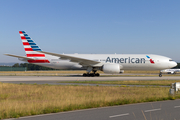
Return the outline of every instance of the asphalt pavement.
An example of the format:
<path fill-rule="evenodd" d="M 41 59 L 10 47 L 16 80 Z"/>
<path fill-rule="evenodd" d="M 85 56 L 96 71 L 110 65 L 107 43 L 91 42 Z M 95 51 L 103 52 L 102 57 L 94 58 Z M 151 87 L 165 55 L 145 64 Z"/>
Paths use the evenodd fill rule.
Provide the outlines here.
<path fill-rule="evenodd" d="M 80 110 L 66 112 L 47 114 L 39 115 L 23 117 L 19 118 L 21 120 L 180 120 L 180 100 L 167 100 L 169 101 L 150 102 L 146 103 L 142 103 L 125 105 L 116 106 L 108 107 L 97 108 Z M 13 119 L 8 119 L 11 120 L 15 120 Z"/>
<path fill-rule="evenodd" d="M 157 77 L 159 76 L 155 77 L 121 77 L 123 76 L 117 77 L 90 77 L 74 76 L 0 76 L 0 82 L 3 81 L 79 81 L 84 80 L 82 81 L 89 80 L 94 81 L 113 80 L 180 80 L 180 76 L 169 76 Z"/>

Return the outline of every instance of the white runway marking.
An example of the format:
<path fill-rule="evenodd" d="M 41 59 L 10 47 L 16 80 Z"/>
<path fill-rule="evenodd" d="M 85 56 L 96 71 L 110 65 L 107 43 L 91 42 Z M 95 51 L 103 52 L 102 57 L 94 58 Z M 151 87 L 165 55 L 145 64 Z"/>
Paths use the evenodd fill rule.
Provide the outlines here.
<path fill-rule="evenodd" d="M 143 112 L 149 112 L 161 110 L 161 108 L 157 109 L 146 110 Z"/>
<path fill-rule="evenodd" d="M 109 118 L 117 117 L 129 115 L 129 113 L 124 113 L 126 114 L 121 114 L 117 115 L 109 116 Z"/>
<path fill-rule="evenodd" d="M 174 108 L 179 108 L 180 106 L 174 106 Z"/>

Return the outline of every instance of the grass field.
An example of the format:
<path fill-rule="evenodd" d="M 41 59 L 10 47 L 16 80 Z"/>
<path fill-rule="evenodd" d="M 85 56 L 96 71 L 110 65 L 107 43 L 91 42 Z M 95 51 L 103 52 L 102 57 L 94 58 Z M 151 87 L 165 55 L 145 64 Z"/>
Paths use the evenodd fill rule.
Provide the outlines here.
<path fill-rule="evenodd" d="M 121 85 L 150 85 L 169 86 L 173 83 L 178 82 L 180 82 L 180 80 L 144 80 L 146 81 L 140 80 L 130 80 L 126 81 L 61 81 L 57 83 L 77 83 L 92 84 L 106 84 Z"/>
<path fill-rule="evenodd" d="M 72 71 L 74 70 L 68 70 L 70 71 L 66 70 L 65 71 L 63 70 L 64 71 L 60 70 L 59 71 L 57 70 L 52 70 L 48 71 L 0 71 L 0 75 L 3 74 L 1 75 L 6 74 L 47 74 L 45 73 L 53 74 L 57 74 L 55 73 L 60 74 L 82 74 L 86 72 L 87 71 L 81 70 L 76 70 Z M 159 73 L 159 71 L 131 71 L 127 70 L 123 73 L 132 73 L 136 74 L 137 73 L 152 74 Z M 98 73 L 102 73 L 104 72 L 98 71 Z"/>
<path fill-rule="evenodd" d="M 168 95 L 169 88 L 151 87 L 120 87 L 98 86 L 71 86 L 49 85 L 40 85 L 16 84 L 0 83 L 0 119 L 9 118 L 17 118 L 23 116 L 35 115 L 39 114 L 54 113 L 63 111 L 67 111 L 81 109 L 100 107 L 107 106 L 120 105 L 124 104 L 137 103 L 153 101 L 168 100 L 172 100 L 180 97 L 180 96 L 173 97 Z"/>
<path fill-rule="evenodd" d="M 15 76 L 49 76 L 47 75 L 52 76 L 58 76 L 64 74 L 82 74 L 86 71 L 0 71 L 0 76 L 6 76 L 4 75 Z"/>

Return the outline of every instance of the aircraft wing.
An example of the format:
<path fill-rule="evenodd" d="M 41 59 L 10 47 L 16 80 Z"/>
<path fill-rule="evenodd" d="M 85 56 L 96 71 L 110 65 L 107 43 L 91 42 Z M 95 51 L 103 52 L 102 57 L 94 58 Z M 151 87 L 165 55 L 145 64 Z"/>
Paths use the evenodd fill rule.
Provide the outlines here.
<path fill-rule="evenodd" d="M 29 60 L 35 60 L 35 59 L 22 56 L 13 55 L 9 54 L 3 54 L 5 55 L 13 57 L 21 58 Z"/>
<path fill-rule="evenodd" d="M 98 64 L 102 63 L 100 62 L 91 60 L 77 57 L 71 56 L 60 54 L 53 53 L 42 51 L 37 51 L 39 52 L 47 54 L 54 56 L 60 57 L 60 59 L 65 60 L 70 60 L 70 62 L 75 62 L 81 64 L 79 65 L 88 66 L 102 66 Z"/>

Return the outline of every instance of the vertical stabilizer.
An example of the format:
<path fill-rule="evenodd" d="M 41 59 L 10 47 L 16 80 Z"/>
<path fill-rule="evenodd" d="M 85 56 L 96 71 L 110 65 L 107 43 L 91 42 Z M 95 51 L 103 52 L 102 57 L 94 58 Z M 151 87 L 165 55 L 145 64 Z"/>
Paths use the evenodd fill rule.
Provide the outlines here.
<path fill-rule="evenodd" d="M 49 63 L 49 62 L 47 59 L 46 61 L 45 54 L 38 52 L 36 51 L 42 51 L 38 46 L 25 31 L 19 31 L 20 36 L 26 53 L 27 58 L 28 57 L 36 58 L 38 60 L 28 60 L 29 63 Z"/>

